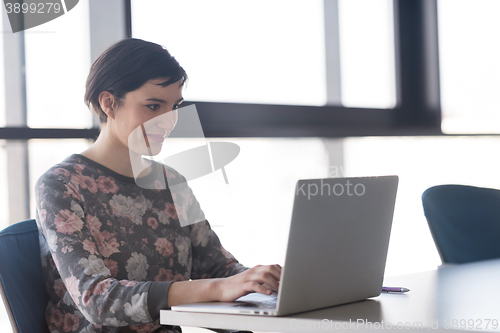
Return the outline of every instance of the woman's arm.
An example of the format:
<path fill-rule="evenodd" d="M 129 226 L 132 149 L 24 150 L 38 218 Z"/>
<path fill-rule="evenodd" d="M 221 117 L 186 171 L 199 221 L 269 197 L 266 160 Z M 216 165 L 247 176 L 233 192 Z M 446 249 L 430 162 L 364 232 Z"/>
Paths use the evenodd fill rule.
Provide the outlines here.
<path fill-rule="evenodd" d="M 121 247 L 112 234 L 106 231 L 101 231 L 101 225 L 107 221 L 100 221 L 98 217 L 88 214 L 84 197 L 77 186 L 63 176 L 52 173 L 43 177 L 38 183 L 36 188 L 37 200 L 37 221 L 40 232 L 46 240 L 60 279 L 52 282 L 56 282 L 56 286 L 48 286 L 61 291 L 59 306 L 72 313 L 71 307 L 77 308 L 92 324 L 107 326 L 121 326 L 145 324 L 153 321 L 147 306 L 148 292 L 152 282 L 141 282 L 126 280 L 119 280 L 113 277 L 107 265 L 113 266 L 110 255 L 120 251 Z M 140 264 L 140 254 L 133 252 L 130 261 L 131 265 L 135 263 Z M 156 283 L 168 288 L 169 282 Z"/>
<path fill-rule="evenodd" d="M 201 222 L 192 223 L 182 228 L 188 228 L 193 256 L 191 276 L 193 280 L 174 282 L 170 285 L 168 296 L 168 307 L 176 305 L 201 302 L 220 301 L 232 301 L 251 292 L 257 292 L 269 295 L 273 290 L 278 290 L 281 271 L 281 266 L 275 265 L 256 266 L 249 269 L 238 262 L 235 257 L 223 247 L 217 235 L 211 228 L 205 217 L 200 205 L 184 177 L 170 167 L 165 167 L 167 182 L 169 177 L 169 172 L 175 174 L 174 179 L 184 186 L 177 187 L 176 197 L 181 198 L 184 205 L 179 205 L 185 212 L 186 222 L 195 221 Z"/>
<path fill-rule="evenodd" d="M 201 302 L 219 301 L 228 302 L 233 301 L 251 292 L 256 292 L 264 294 L 271 294 L 272 290 L 263 285 L 264 284 L 278 291 L 281 272 L 281 265 L 258 265 L 243 272 L 226 278 L 205 279 L 197 280 L 175 282 L 171 284 L 168 296 L 168 307 L 176 305 Z"/>
<path fill-rule="evenodd" d="M 168 166 L 163 165 L 165 179 L 175 200 L 175 207 L 179 220 L 182 220 L 186 234 L 190 239 L 192 254 L 192 264 L 191 277 L 193 280 L 198 279 L 215 278 L 231 276 L 242 272 L 248 268 L 239 263 L 234 256 L 230 253 L 222 246 L 218 237 L 206 219 L 200 205 L 188 184 L 186 178 L 174 169 Z"/>

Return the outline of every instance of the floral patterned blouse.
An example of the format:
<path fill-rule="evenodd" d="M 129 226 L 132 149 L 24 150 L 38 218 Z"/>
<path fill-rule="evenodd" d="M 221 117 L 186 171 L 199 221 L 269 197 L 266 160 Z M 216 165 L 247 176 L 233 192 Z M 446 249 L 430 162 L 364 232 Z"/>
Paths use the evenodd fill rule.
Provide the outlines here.
<path fill-rule="evenodd" d="M 234 275 L 246 269 L 224 248 L 206 220 L 182 227 L 178 219 L 203 214 L 199 204 L 187 184 L 182 194 L 183 205 L 175 207 L 171 191 L 167 188 L 149 189 L 137 185 L 134 178 L 123 176 L 81 155 L 75 154 L 49 169 L 36 183 L 37 212 L 36 219 L 40 234 L 41 253 L 46 287 L 50 298 L 46 313 L 47 322 L 52 333 L 73 332 L 137 332 L 141 333 L 158 332 L 181 332 L 178 326 L 159 326 L 159 310 L 167 308 L 167 296 L 171 282 L 192 279 L 223 277 Z M 170 167 L 155 164 L 164 179 L 185 181 L 184 177 Z M 154 182 L 154 171 L 140 180 Z"/>

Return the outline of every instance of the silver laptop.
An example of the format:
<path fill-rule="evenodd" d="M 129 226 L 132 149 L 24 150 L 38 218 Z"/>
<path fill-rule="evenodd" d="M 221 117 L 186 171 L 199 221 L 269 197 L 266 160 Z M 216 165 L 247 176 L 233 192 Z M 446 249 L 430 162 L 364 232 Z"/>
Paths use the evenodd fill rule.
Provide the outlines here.
<path fill-rule="evenodd" d="M 351 178 L 336 178 L 301 180 L 297 182 L 285 262 L 282 269 L 279 290 L 271 296 L 255 293 L 244 296 L 233 302 L 217 302 L 188 304 L 171 307 L 173 311 L 279 316 L 318 309 L 362 300 L 380 295 L 381 291 L 389 241 L 398 182 L 398 176 Z"/>

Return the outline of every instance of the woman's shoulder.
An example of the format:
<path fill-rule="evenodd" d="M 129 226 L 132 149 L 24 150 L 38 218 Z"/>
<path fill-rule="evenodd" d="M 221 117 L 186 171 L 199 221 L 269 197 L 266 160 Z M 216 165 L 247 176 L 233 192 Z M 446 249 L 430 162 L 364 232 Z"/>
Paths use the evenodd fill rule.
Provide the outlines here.
<path fill-rule="evenodd" d="M 68 183 L 76 176 L 82 175 L 83 170 L 84 171 L 92 173 L 92 167 L 86 160 L 81 158 L 81 156 L 77 154 L 74 154 L 67 157 L 62 161 L 54 165 L 47 170 L 38 178 L 37 182 L 37 186 L 43 183 L 57 182 Z"/>
<path fill-rule="evenodd" d="M 52 179 L 56 178 L 60 179 L 69 178 L 71 174 L 77 172 L 79 165 L 79 161 L 76 157 L 75 155 L 71 155 L 67 157 L 62 161 L 52 166 L 48 169 L 39 177 L 38 181 L 48 179 Z"/>

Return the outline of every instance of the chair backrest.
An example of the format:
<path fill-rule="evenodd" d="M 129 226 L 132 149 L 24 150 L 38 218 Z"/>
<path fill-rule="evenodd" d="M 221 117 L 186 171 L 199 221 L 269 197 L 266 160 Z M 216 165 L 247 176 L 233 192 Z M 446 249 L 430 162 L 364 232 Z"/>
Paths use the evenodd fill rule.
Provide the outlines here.
<path fill-rule="evenodd" d="M 423 208 L 435 243 L 443 263 L 464 263 L 496 258 L 500 258 L 500 190 L 461 185 L 440 185 L 427 189 L 422 196 Z"/>
<path fill-rule="evenodd" d="M 45 318 L 45 311 L 49 298 L 44 286 L 43 273 L 41 263 L 39 240 L 39 235 L 35 220 L 28 220 L 9 226 L 0 232 L 0 272 L 1 290 L 5 305 L 15 332 L 26 333 L 49 333 Z"/>

